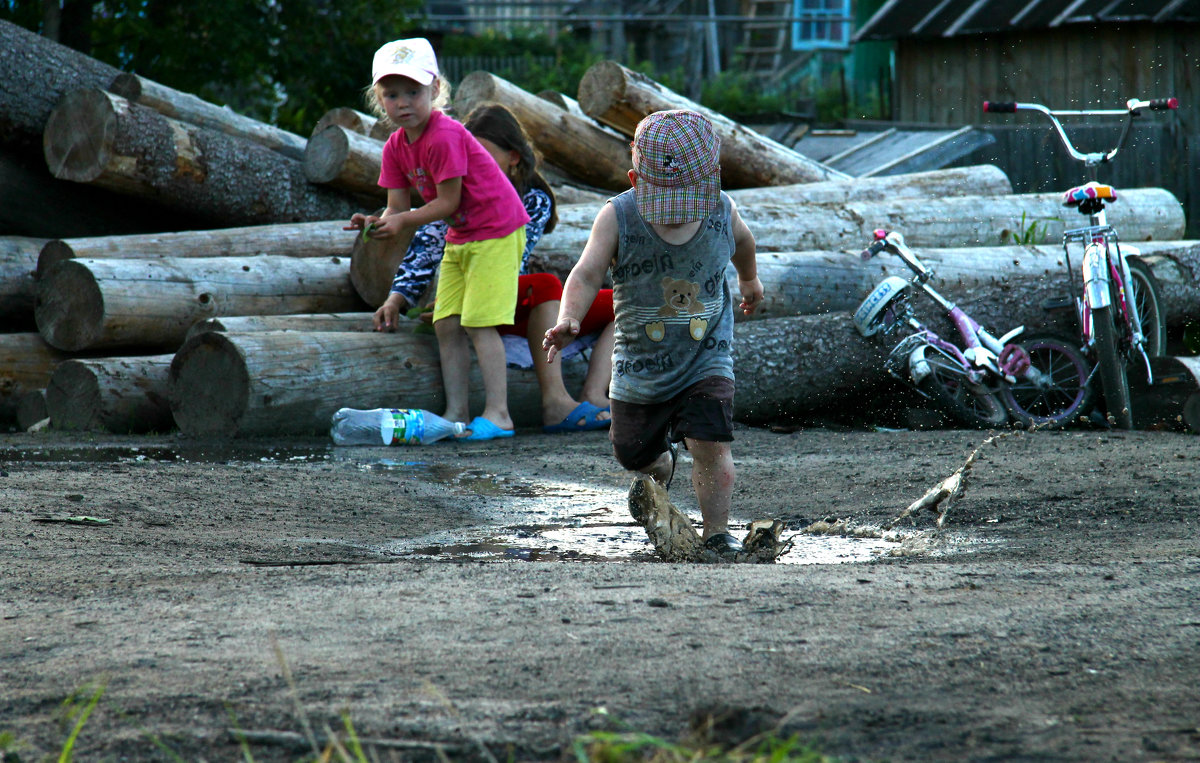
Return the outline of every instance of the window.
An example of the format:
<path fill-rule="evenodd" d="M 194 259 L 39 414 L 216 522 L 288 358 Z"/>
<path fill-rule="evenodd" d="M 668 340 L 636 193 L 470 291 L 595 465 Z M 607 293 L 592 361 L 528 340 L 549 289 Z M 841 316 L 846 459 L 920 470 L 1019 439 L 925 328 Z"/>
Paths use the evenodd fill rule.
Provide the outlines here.
<path fill-rule="evenodd" d="M 851 15 L 850 0 L 793 0 L 793 14 L 796 18 L 792 30 L 793 50 L 806 50 L 816 48 L 848 48 Z"/>

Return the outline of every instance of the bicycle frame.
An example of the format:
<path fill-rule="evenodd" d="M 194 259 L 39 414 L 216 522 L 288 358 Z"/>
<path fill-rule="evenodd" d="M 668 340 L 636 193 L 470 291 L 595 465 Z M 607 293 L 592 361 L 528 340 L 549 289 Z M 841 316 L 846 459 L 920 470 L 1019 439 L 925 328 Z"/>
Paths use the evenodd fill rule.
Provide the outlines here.
<path fill-rule="evenodd" d="M 963 373 L 972 383 L 983 384 L 988 378 L 989 374 L 1012 383 L 1016 381 L 1015 376 L 999 366 L 999 356 L 1007 344 L 1024 330 L 1024 326 L 1015 328 L 1001 337 L 994 336 L 955 304 L 944 297 L 928 283 L 934 274 L 906 246 L 899 232 L 876 231 L 877 243 L 862 253 L 865 260 L 879 251 L 886 250 L 900 257 L 914 274 L 909 283 L 925 292 L 944 312 L 956 329 L 966 349 L 943 339 L 937 332 L 918 320 L 909 312 L 904 317 L 904 323 L 915 332 L 904 339 L 892 351 L 892 355 L 905 355 L 912 382 L 917 385 L 928 372 L 927 364 L 923 369 L 920 357 L 915 359 L 912 353 L 921 351 L 921 345 L 932 346 L 951 358 L 961 366 Z M 895 372 L 892 365 L 897 362 L 889 356 L 889 371 Z M 864 301 L 864 306 L 871 304 L 871 297 Z M 907 343 L 914 346 L 901 348 Z"/>
<path fill-rule="evenodd" d="M 1115 230 L 1107 223 L 1103 193 L 1079 201 L 1079 211 L 1089 215 L 1089 226 L 1065 231 L 1062 242 L 1068 273 L 1071 296 L 1075 303 L 1085 349 L 1093 351 L 1096 340 L 1092 317 L 1092 311 L 1115 306 L 1129 343 L 1123 350 L 1130 357 L 1141 356 L 1148 382 L 1154 383 L 1141 318 L 1129 287 L 1132 281 L 1127 256 L 1136 255 L 1138 251 L 1122 252 Z M 1051 122 L 1061 143 L 1071 157 L 1084 164 L 1090 172 L 1093 183 L 1099 165 L 1112 162 L 1127 142 L 1134 119 L 1143 109 L 1162 110 L 1179 108 L 1177 98 L 1147 100 L 1129 99 L 1123 109 L 1052 110 L 1040 104 L 1019 102 L 1001 103 L 984 102 L 984 112 L 1012 113 L 1018 111 L 1034 111 L 1042 114 Z M 1059 117 L 1124 116 L 1126 120 L 1116 146 L 1107 151 L 1082 152 L 1072 143 Z M 1070 258 L 1071 243 L 1083 244 L 1084 248 L 1081 266 L 1082 290 L 1077 290 Z"/>

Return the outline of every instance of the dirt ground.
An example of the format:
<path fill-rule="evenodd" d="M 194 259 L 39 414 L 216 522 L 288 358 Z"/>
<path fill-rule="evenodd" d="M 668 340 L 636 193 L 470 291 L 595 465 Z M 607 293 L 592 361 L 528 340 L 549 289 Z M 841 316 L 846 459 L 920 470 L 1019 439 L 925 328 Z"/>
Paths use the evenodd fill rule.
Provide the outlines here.
<path fill-rule="evenodd" d="M 225 445 L 161 437 L 0 436 L 0 732 L 24 762 L 59 754 L 72 728 L 61 717 L 65 698 L 107 687 L 74 745 L 76 760 L 245 760 L 232 729 L 242 730 L 255 761 L 297 761 L 312 752 L 305 731 L 342 730 L 344 711 L 376 759 L 562 760 L 578 736 L 596 729 L 632 729 L 677 741 L 707 717 L 714 740 L 737 743 L 756 733 L 796 734 L 814 749 L 843 761 L 1168 761 L 1200 759 L 1200 438 L 1188 434 L 1081 429 L 1013 436 L 982 452 L 966 495 L 937 531 L 931 513 L 880 533 L 912 501 L 959 466 L 985 435 L 970 431 L 884 431 L 830 427 L 781 433 L 740 427 L 735 445 L 737 520 L 782 517 L 798 545 L 776 565 L 672 565 L 655 561 L 624 507 L 628 478 L 611 459 L 605 433 L 550 435 L 524 431 L 511 441 L 404 448 L 333 448 L 323 439 Z M 816 521 L 839 519 L 862 531 L 863 539 L 801 534 Z M 671 496 L 694 514 L 685 456 Z M 93 516 L 106 525 L 63 520 Z"/>

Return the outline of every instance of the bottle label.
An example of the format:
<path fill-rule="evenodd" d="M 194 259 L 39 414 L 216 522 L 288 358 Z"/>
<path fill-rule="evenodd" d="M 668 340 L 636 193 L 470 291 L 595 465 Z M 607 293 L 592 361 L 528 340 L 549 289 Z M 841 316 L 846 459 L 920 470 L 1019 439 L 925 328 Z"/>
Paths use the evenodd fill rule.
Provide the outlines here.
<path fill-rule="evenodd" d="M 389 445 L 419 445 L 424 432 L 424 421 L 420 411 L 412 409 L 390 409 L 393 427 Z"/>

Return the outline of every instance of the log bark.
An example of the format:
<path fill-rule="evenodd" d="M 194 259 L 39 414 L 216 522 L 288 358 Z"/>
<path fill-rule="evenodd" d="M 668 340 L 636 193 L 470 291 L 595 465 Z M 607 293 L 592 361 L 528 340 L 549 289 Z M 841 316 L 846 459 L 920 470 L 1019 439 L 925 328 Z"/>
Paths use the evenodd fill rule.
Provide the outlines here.
<path fill-rule="evenodd" d="M 297 160 L 303 160 L 306 140 L 301 136 L 208 102 L 194 95 L 178 91 L 136 74 L 122 73 L 114 77 L 106 90 L 127 100 L 150 108 L 171 119 L 203 127 L 247 140 Z"/>
<path fill-rule="evenodd" d="M 1022 216 L 1045 225 L 1044 241 L 1060 240 L 1064 222 L 1058 194 L 1017 194 L 1013 195 L 945 197 L 916 200 L 895 198 L 850 201 L 842 204 L 794 203 L 786 199 L 739 205 L 739 211 L 756 239 L 758 252 L 833 251 L 859 251 L 872 240 L 873 229 L 901 230 L 912 247 L 960 247 L 996 246 L 1012 242 L 1022 231 Z M 1109 219 L 1125 242 L 1176 241 L 1183 236 L 1184 222 L 1180 205 L 1171 193 L 1162 189 L 1129 189 L 1122 198 L 1123 207 L 1114 207 Z M 581 253 L 598 209 L 593 205 L 573 206 L 561 205 L 557 229 L 541 239 L 534 253 L 537 268 L 560 274 L 569 272 Z"/>
<path fill-rule="evenodd" d="M 1068 294 L 1068 275 L 1061 247 L 1048 245 L 1031 246 L 920 248 L 915 252 L 935 273 L 931 285 L 949 299 L 973 308 L 996 312 L 997 317 L 1026 310 L 1039 315 L 1044 299 Z M 757 255 L 758 271 L 765 290 L 763 305 L 755 314 L 760 318 L 854 310 L 880 280 L 888 275 L 911 279 L 913 273 L 896 257 L 884 254 L 864 263 L 856 252 L 814 251 L 806 252 L 768 252 Z M 1200 245 L 1193 241 L 1149 242 L 1139 247 L 1159 282 L 1163 309 L 1169 324 L 1179 325 L 1190 319 L 1200 318 L 1200 277 Z M 730 287 L 736 294 L 736 275 L 730 274 Z M 1023 316 L 1012 320 L 1014 325 L 1030 320 Z"/>
<path fill-rule="evenodd" d="M 486 72 L 478 71 L 467 75 L 458 86 L 454 98 L 454 109 L 465 120 L 472 109 L 486 102 L 503 104 L 513 113 L 545 160 L 586 184 L 613 191 L 626 190 L 629 186 L 627 172 L 632 167 L 628 141 L 610 134 L 591 122 L 573 115 L 501 78 Z"/>
<path fill-rule="evenodd" d="M 45 125 L 61 98 L 67 93 L 86 88 L 106 88 L 120 70 L 5 20 L 0 21 L 0 81 L 0 145 L 20 152 L 35 151 L 41 146 Z"/>
<path fill-rule="evenodd" d="M 168 397 L 168 374 L 173 354 L 166 355 L 65 360 L 55 367 L 45 391 L 46 406 L 54 429 L 99 432 L 127 433 L 165 432 L 175 428 Z"/>
<path fill-rule="evenodd" d="M 339 332 L 345 331 L 356 332 L 374 332 L 373 312 L 347 312 L 341 313 L 303 314 L 263 316 L 229 316 L 205 319 L 192 326 L 187 333 L 187 340 L 197 334 L 212 331 L 231 333 L 240 333 L 262 331 Z"/>
<path fill-rule="evenodd" d="M 316 135 L 328 127 L 336 125 L 343 127 L 360 135 L 369 136 L 375 125 L 379 121 L 377 117 L 346 107 L 338 107 L 329 110 L 319 118 L 312 131 L 312 135 Z"/>
<path fill-rule="evenodd" d="M 417 333 L 259 331 L 242 333 L 204 332 L 189 338 L 175 355 L 170 368 L 170 398 L 174 419 L 185 436 L 224 438 L 328 433 L 331 414 L 341 407 L 365 409 L 381 407 L 423 408 L 441 413 L 445 405 L 436 340 L 430 335 Z M 533 369 L 510 369 L 508 375 L 508 406 L 518 427 L 541 426 L 540 390 Z M 564 376 L 569 388 L 577 388 L 586 373 L 586 363 L 578 357 L 563 364 Z M 483 409 L 482 380 L 474 363 L 470 379 L 472 409 Z"/>
<path fill-rule="evenodd" d="M 541 98 L 580 119 L 597 126 L 605 132 L 627 143 L 629 138 L 606 125 L 598 122 L 585 113 L 577 100 L 560 92 L 551 90 L 543 90 L 536 95 Z"/>
<path fill-rule="evenodd" d="M 578 102 L 586 114 L 628 136 L 632 136 L 639 121 L 647 115 L 660 110 L 685 109 L 701 113 L 710 120 L 721 139 L 722 182 L 726 188 L 746 188 L 849 178 L 846 174 L 806 157 L 771 139 L 739 124 L 676 93 L 647 77 L 612 61 L 601 61 L 589 68 L 579 83 Z"/>
<path fill-rule="evenodd" d="M 56 364 L 69 357 L 47 344 L 37 332 L 0 333 L 0 423 L 10 424 L 15 421 L 19 402 L 23 395 L 45 389 Z"/>
<path fill-rule="evenodd" d="M 349 263 L 343 258 L 258 257 L 166 258 L 155 260 L 74 259 L 55 264 L 39 281 L 35 316 L 40 334 L 54 347 L 71 352 L 88 348 L 136 347 L 144 350 L 173 351 L 179 347 L 192 323 L 214 316 L 354 311 L 364 307 L 349 281 Z"/>
<path fill-rule="evenodd" d="M 54 177 L 90 184 L 136 197 L 157 199 L 165 205 L 228 226 L 348 219 L 363 204 L 343 193 L 307 182 L 301 162 L 243 139 L 168 118 L 157 112 L 101 90 L 79 90 L 66 95 L 47 121 L 43 153 Z"/>
<path fill-rule="evenodd" d="M 310 138 L 305 154 L 303 165 L 305 175 L 310 182 L 328 185 L 346 191 L 386 202 L 386 190 L 378 185 L 380 174 L 383 143 L 339 125 L 331 125 Z"/>
<path fill-rule="evenodd" d="M 42 239 L 18 236 L 0 236 L 0 322 L 9 332 L 33 327 L 32 319 L 36 298 L 36 270 L 38 254 L 46 242 Z"/>
<path fill-rule="evenodd" d="M 133 199 L 86 185 L 55 178 L 50 174 L 40 150 L 15 157 L 12 152 L 0 150 L 0 234 L 45 238 L 130 234 L 162 230 L 164 220 L 179 226 L 203 227 L 201 221 L 193 215 L 174 212 L 152 201 Z"/>
<path fill-rule="evenodd" d="M 728 192 L 740 207 L 751 207 L 784 202 L 806 204 L 837 204 L 858 201 L 875 202 L 881 200 L 908 199 L 934 199 L 955 196 L 983 197 L 1012 195 L 1013 191 L 1009 178 L 1002 170 L 994 165 L 971 166 L 889 176 L 826 181 L 759 188 L 734 189 Z"/>
<path fill-rule="evenodd" d="M 36 258 L 36 269 L 39 276 L 45 273 L 57 262 L 76 258 L 147 259 L 170 257 L 204 257 L 278 255 L 303 258 L 314 257 L 349 258 L 357 233 L 343 229 L 347 220 L 268 225 L 169 233 L 46 240 Z"/>

